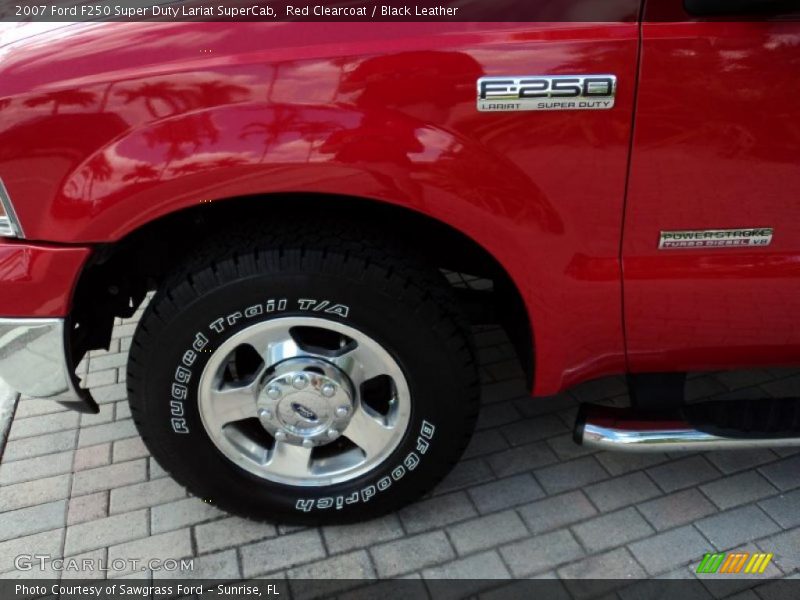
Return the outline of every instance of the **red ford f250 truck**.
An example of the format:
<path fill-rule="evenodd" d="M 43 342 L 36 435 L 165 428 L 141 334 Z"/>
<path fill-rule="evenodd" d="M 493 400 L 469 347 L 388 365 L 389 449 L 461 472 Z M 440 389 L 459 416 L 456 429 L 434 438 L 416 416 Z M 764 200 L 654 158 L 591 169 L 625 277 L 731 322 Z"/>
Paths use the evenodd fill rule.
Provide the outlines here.
<path fill-rule="evenodd" d="M 603 21 L 355 23 L 95 23 L 7 26 L 0 49 L 0 376 L 28 397 L 54 397 L 88 413 L 98 408 L 74 372 L 85 352 L 108 346 L 115 317 L 129 317 L 150 291 L 154 294 L 134 334 L 126 369 L 132 416 L 155 459 L 195 495 L 242 515 L 290 521 L 339 522 L 374 516 L 405 504 L 433 486 L 460 457 L 478 413 L 478 379 L 470 325 L 497 318 L 515 344 L 533 395 L 550 395 L 592 378 L 627 373 L 633 402 L 629 408 L 582 407 L 575 427 L 576 441 L 624 451 L 800 445 L 800 407 L 794 399 L 686 404 L 682 390 L 686 371 L 800 364 L 800 23 L 782 1 L 755 20 L 741 21 L 735 12 L 749 2 L 722 3 L 732 12 L 710 20 L 700 14 L 719 1 L 621 0 L 607 4 L 623 17 Z M 446 274 L 463 272 L 488 283 L 480 289 L 456 288 Z"/>

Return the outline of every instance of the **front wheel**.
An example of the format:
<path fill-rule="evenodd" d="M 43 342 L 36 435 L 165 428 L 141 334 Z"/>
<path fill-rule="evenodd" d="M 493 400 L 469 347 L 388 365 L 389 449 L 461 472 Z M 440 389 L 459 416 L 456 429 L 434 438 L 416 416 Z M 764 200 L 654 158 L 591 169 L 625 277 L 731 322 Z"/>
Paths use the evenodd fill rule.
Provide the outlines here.
<path fill-rule="evenodd" d="M 178 267 L 148 307 L 135 334 L 130 353 L 128 385 L 133 418 L 156 460 L 193 494 L 230 511 L 250 517 L 288 522 L 331 523 L 369 518 L 398 508 L 431 488 L 457 461 L 471 434 L 477 411 L 477 375 L 467 327 L 446 283 L 437 271 L 389 249 L 390 244 L 369 243 L 361 233 L 340 234 L 326 239 L 295 232 L 284 240 L 245 240 L 236 247 L 220 242 L 203 257 Z"/>

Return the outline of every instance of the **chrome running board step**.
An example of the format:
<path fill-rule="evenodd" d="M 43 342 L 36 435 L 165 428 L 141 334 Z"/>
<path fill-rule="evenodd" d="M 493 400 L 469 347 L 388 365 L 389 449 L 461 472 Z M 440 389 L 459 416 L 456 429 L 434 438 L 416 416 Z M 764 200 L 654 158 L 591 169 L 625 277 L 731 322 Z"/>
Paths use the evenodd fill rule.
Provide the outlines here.
<path fill-rule="evenodd" d="M 743 449 L 763 447 L 800 446 L 800 398 L 709 402 L 690 405 L 672 411 L 644 411 L 631 408 L 618 408 L 587 404 L 580 405 L 573 436 L 576 443 L 589 447 L 610 450 L 636 452 L 656 452 Z"/>

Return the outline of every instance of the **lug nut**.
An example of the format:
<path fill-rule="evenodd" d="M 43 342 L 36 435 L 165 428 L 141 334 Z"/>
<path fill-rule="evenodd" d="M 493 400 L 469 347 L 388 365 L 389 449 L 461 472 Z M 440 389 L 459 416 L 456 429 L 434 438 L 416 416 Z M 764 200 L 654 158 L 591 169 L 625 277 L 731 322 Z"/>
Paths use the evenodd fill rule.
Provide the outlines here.
<path fill-rule="evenodd" d="M 270 419 L 272 416 L 272 411 L 266 408 L 262 408 L 258 410 L 258 417 L 264 419 Z"/>
<path fill-rule="evenodd" d="M 335 429 L 332 428 L 327 431 L 327 437 L 331 439 L 336 438 L 339 434 L 339 432 Z"/>
<path fill-rule="evenodd" d="M 279 387 L 274 385 L 270 385 L 267 389 L 267 396 L 272 399 L 277 399 L 281 397 L 281 391 Z"/>
<path fill-rule="evenodd" d="M 275 432 L 274 436 L 275 440 L 279 441 L 283 441 L 286 437 L 286 433 L 283 431 L 281 431 L 280 430 Z"/>
<path fill-rule="evenodd" d="M 337 417 L 345 417 L 349 412 L 349 407 L 345 406 L 341 406 L 336 408 L 335 413 Z"/>
<path fill-rule="evenodd" d="M 322 386 L 321 391 L 322 395 L 326 397 L 331 397 L 335 394 L 336 390 L 335 386 L 331 383 L 327 383 Z"/>
<path fill-rule="evenodd" d="M 308 384 L 308 380 L 307 376 L 302 374 L 297 374 L 299 375 L 295 375 L 292 381 L 293 386 L 297 389 L 303 389 Z"/>
<path fill-rule="evenodd" d="M 310 439 L 304 439 L 302 442 L 302 447 L 309 449 L 314 447 L 314 442 Z"/>

